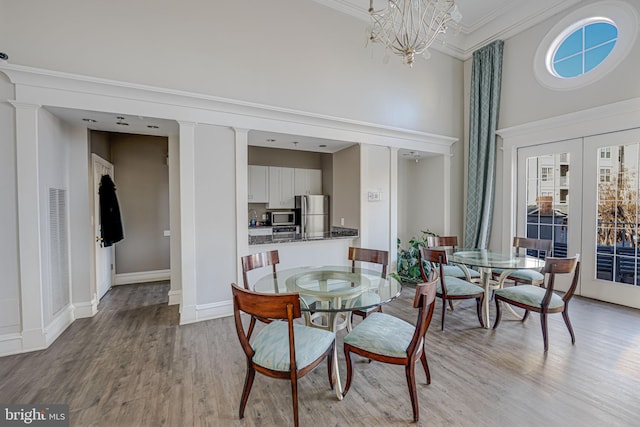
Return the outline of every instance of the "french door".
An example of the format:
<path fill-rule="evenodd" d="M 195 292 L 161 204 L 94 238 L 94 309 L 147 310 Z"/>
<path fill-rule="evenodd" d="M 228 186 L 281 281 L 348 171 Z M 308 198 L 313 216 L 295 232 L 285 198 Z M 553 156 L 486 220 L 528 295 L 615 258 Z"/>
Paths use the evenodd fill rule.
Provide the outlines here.
<path fill-rule="evenodd" d="M 518 149 L 518 170 L 516 235 L 554 240 L 554 256 L 572 256 L 579 254 L 581 262 L 580 282 L 577 293 L 583 296 L 640 309 L 640 268 L 638 244 L 640 244 L 640 129 L 624 131 L 522 148 Z M 569 284 L 567 279 L 558 289 L 566 289 Z"/>
<path fill-rule="evenodd" d="M 581 295 L 601 300 L 636 308 L 640 308 L 639 252 L 640 210 L 639 192 L 640 176 L 640 128 L 605 134 L 584 138 L 585 162 L 583 168 L 591 173 L 585 174 L 584 185 L 585 191 L 593 194 L 591 198 L 592 204 L 585 204 L 583 213 L 584 223 L 583 240 L 590 251 L 589 263 L 584 264 Z"/>
<path fill-rule="evenodd" d="M 582 246 L 581 232 L 582 224 L 581 210 L 582 206 L 582 139 L 569 140 L 518 149 L 518 170 L 516 232 L 517 236 L 553 240 L 553 256 L 564 257 L 580 254 Z M 567 290 L 570 284 L 569 277 L 558 278 L 557 286 L 558 290 Z"/>

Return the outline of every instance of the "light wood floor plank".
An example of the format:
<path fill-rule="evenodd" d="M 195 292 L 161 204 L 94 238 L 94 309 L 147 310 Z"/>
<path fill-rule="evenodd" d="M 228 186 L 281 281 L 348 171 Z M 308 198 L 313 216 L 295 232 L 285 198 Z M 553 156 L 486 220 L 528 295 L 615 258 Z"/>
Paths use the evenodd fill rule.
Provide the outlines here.
<path fill-rule="evenodd" d="M 290 383 L 257 375 L 243 421 L 237 417 L 246 366 L 231 317 L 180 326 L 177 306 L 167 306 L 167 284 L 144 284 L 116 287 L 105 296 L 94 318 L 76 320 L 48 350 L 0 358 L 0 403 L 69 403 L 72 426 L 233 426 L 254 427 L 292 425 Z M 473 303 L 464 303 L 448 314 L 445 332 L 439 329 L 441 304 L 437 305 L 433 322 L 427 336 L 427 350 L 433 382 L 427 387 L 421 365 L 415 366 L 420 404 L 420 426 L 637 426 L 640 412 L 640 311 L 577 297 L 572 302 L 570 313 L 578 342 L 573 347 L 560 315 L 549 316 L 550 350 L 544 354 L 538 315 L 532 314 L 525 324 L 513 319 L 506 313 L 497 331 L 479 328 Z M 353 384 L 346 398 L 339 402 L 327 384 L 325 363 L 299 381 L 300 423 L 304 426 L 411 426 L 411 410 L 403 368 L 356 359 Z M 384 307 L 385 312 L 414 323 L 416 314 L 411 305 L 413 289 L 404 289 L 402 297 Z M 337 337 L 341 375 L 347 379 L 342 346 L 343 330 Z"/>

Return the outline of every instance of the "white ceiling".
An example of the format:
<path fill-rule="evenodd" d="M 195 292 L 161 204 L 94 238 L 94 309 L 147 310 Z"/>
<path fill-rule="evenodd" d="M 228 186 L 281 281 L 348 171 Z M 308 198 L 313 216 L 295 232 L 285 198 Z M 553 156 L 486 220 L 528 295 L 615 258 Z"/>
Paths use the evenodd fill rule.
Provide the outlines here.
<path fill-rule="evenodd" d="M 494 40 L 508 38 L 568 8 L 583 0 L 455 0 L 463 17 L 460 31 L 456 34 L 448 34 L 444 43 L 435 42 L 432 48 L 460 59 L 468 59 L 475 50 Z M 55 115 L 68 122 L 76 124 L 83 123 L 90 129 L 103 131 L 162 136 L 177 134 L 179 125 L 174 121 L 151 118 L 57 108 L 49 108 Z M 250 131 L 249 136 L 249 145 L 332 153 L 343 149 L 353 144 L 348 142 L 256 131 Z M 371 19 L 368 14 L 369 0 L 312 0 L 318 3 L 367 22 Z M 429 154 L 411 151 L 401 150 L 399 154 L 403 158 L 416 160 Z M 374 0 L 374 9 L 381 9 L 388 0 Z M 96 120 L 88 123 L 82 119 Z M 159 126 L 152 129 L 148 126 Z"/>
<path fill-rule="evenodd" d="M 475 50 L 494 40 L 508 38 L 568 8 L 583 0 L 455 0 L 463 17 L 459 33 L 448 34 L 441 40 L 445 43 L 435 42 L 432 48 L 460 59 L 468 59 Z M 368 12 L 369 0 L 313 0 L 319 3 L 362 20 L 369 22 L 370 18 Z M 388 0 L 374 0 L 374 10 L 384 9 Z"/>

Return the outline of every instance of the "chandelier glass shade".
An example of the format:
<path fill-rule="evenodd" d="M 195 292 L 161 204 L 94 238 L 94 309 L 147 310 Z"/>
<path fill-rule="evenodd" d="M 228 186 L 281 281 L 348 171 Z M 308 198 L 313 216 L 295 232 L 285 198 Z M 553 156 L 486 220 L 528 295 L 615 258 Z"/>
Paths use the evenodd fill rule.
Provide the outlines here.
<path fill-rule="evenodd" d="M 453 0 L 388 0 L 387 8 L 377 11 L 373 9 L 373 0 L 370 0 L 369 13 L 372 19 L 372 24 L 369 36 L 370 41 L 383 44 L 385 48 L 402 57 L 404 63 L 412 66 L 416 56 L 424 54 L 436 39 L 439 34 L 445 33 L 450 24 L 458 25 L 461 21 L 462 16 Z"/>

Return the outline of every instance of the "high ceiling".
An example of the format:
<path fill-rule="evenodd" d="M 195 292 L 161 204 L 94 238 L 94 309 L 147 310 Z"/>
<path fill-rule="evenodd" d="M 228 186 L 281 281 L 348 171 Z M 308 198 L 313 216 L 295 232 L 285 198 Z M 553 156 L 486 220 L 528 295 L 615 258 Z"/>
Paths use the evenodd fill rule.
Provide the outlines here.
<path fill-rule="evenodd" d="M 446 37 L 446 43 L 435 42 L 433 48 L 460 59 L 468 59 L 475 50 L 496 39 L 506 39 L 584 0 L 455 0 L 463 17 L 459 33 Z M 90 129 L 151 135 L 168 135 L 177 133 L 177 123 L 172 121 L 112 114 L 55 108 L 51 109 L 54 114 L 66 121 L 77 123 L 87 119 L 96 121 L 86 124 Z M 249 145 L 333 153 L 347 147 L 350 143 L 343 141 L 333 141 L 307 137 L 253 131 L 249 132 Z M 367 22 L 371 19 L 368 14 L 369 0 L 312 0 L 333 9 L 340 13 L 345 13 Z M 416 160 L 426 155 L 425 153 L 401 150 L 400 154 L 402 158 Z M 374 0 L 374 9 L 380 9 L 384 7 L 387 0 Z"/>
<path fill-rule="evenodd" d="M 494 40 L 508 38 L 578 3 L 583 0 L 455 0 L 463 17 L 459 34 L 449 35 L 444 44 L 437 42 L 431 47 L 460 59 L 468 59 L 475 50 Z M 313 0 L 319 3 L 368 22 L 370 18 L 368 12 L 369 0 Z M 388 0 L 374 0 L 374 10 L 383 9 Z"/>

